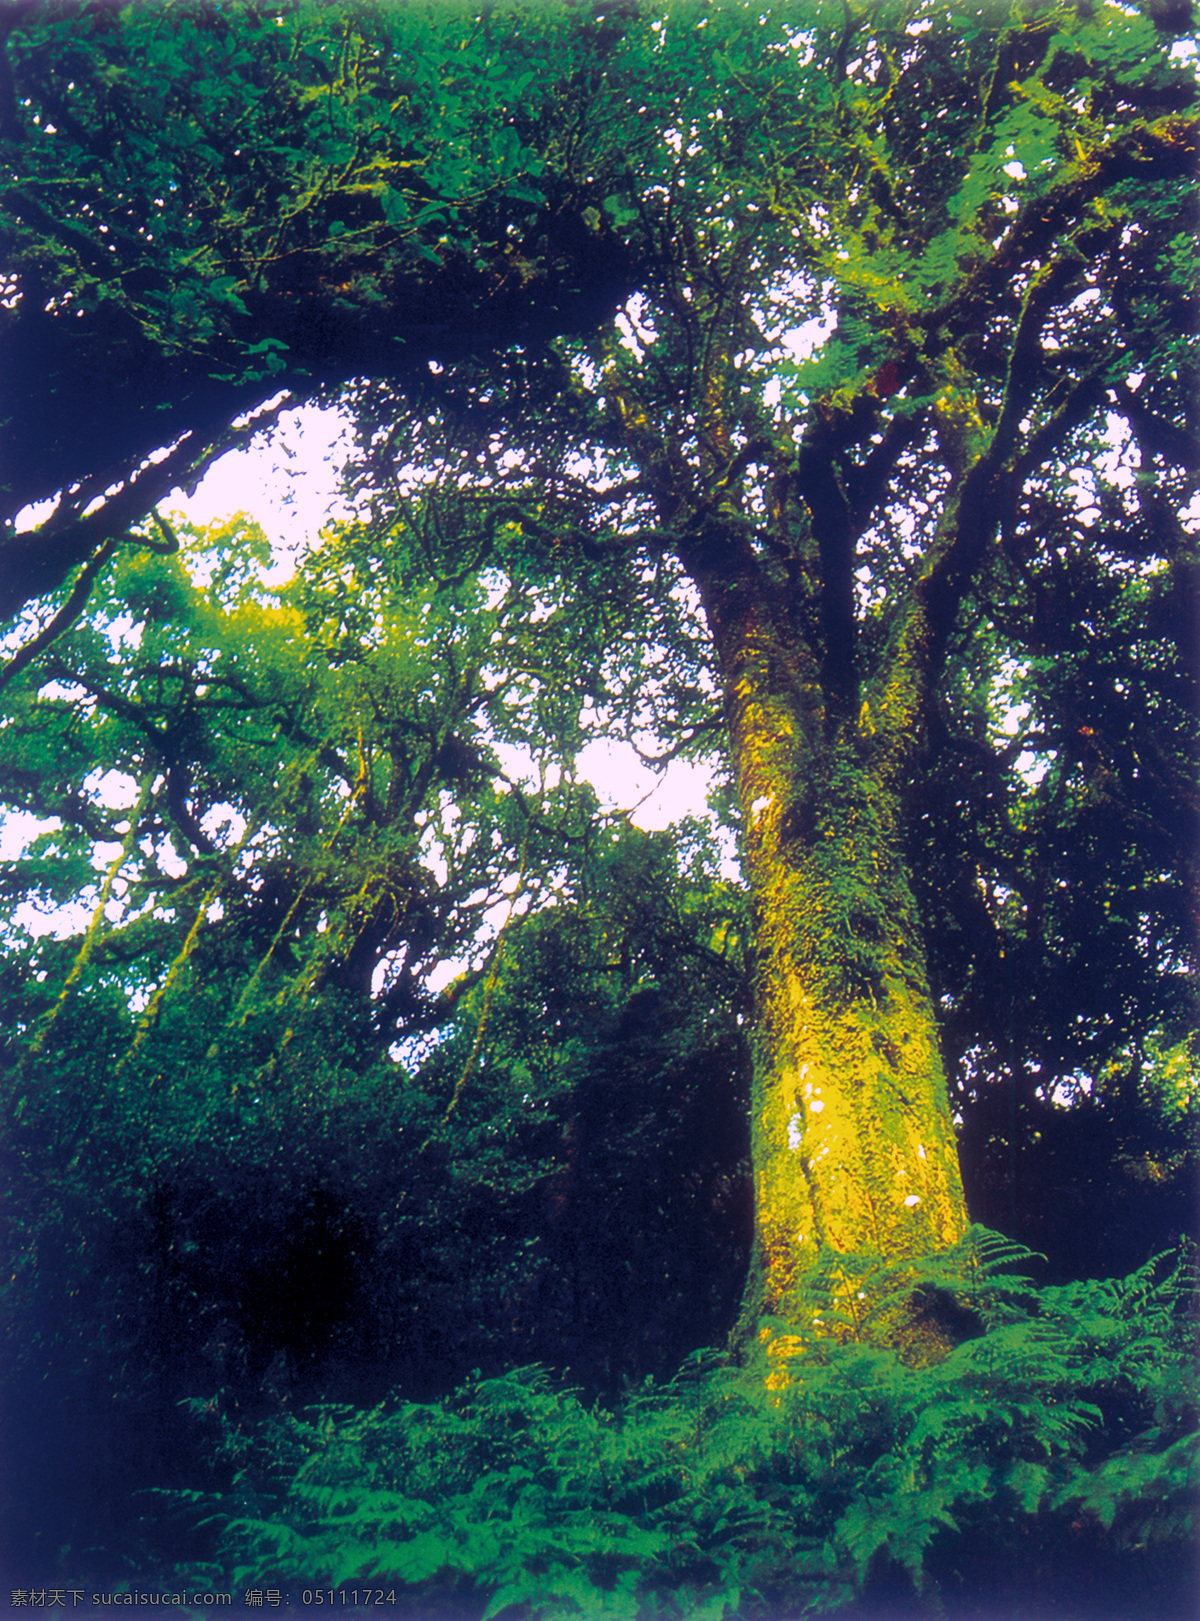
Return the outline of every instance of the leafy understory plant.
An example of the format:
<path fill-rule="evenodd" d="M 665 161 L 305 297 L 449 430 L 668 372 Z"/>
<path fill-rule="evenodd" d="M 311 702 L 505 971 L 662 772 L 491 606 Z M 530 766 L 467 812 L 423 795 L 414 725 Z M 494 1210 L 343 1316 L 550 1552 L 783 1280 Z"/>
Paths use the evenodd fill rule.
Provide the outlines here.
<path fill-rule="evenodd" d="M 795 1351 L 786 1386 L 772 1388 L 764 1358 L 740 1367 L 715 1352 L 696 1355 L 669 1383 L 633 1388 L 615 1409 L 586 1405 L 537 1366 L 469 1383 L 440 1403 L 320 1409 L 264 1427 L 234 1490 L 252 1494 L 260 1512 L 224 1512 L 219 1559 L 235 1585 L 381 1586 L 408 1594 L 415 1614 L 446 1609 L 478 1617 L 705 1617 L 833 1613 L 865 1598 L 890 1571 L 938 1615 L 964 1585 L 963 1571 L 1036 1546 L 1050 1564 L 1076 1547 L 1165 1563 L 1185 1561 L 1193 1532 L 1197 1410 L 1189 1355 L 1187 1258 L 1159 1257 L 1129 1277 L 1041 1288 L 1011 1271 L 1016 1247 L 978 1227 L 931 1272 L 971 1334 L 939 1360 L 914 1367 L 895 1350 L 827 1333 Z"/>

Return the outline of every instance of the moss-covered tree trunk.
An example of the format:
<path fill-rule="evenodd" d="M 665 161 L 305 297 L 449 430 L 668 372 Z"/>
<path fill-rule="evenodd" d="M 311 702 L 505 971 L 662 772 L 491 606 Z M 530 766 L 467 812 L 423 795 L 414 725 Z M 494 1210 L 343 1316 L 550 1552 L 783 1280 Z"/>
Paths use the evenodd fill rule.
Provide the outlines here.
<path fill-rule="evenodd" d="M 967 1220 L 922 934 L 906 868 L 906 793 L 919 771 L 929 707 L 962 598 L 992 533 L 1001 433 L 985 429 L 973 392 L 959 388 L 954 367 L 921 370 L 919 388 L 932 405 L 883 428 L 873 376 L 824 399 L 797 438 L 772 426 L 736 358 L 754 339 L 743 325 L 751 250 L 738 241 L 697 269 L 696 285 L 654 312 L 664 352 L 686 366 L 690 386 L 672 397 L 648 366 L 640 378 L 617 346 L 605 355 L 611 414 L 685 575 L 699 593 L 723 683 L 729 757 L 742 812 L 744 861 L 754 909 L 755 1022 L 752 1139 L 757 1252 L 741 1326 L 771 1317 L 802 1336 L 813 1324 L 812 1273 L 829 1253 L 898 1260 L 944 1250 L 963 1234 Z M 873 608 L 860 584 L 861 544 L 917 433 L 935 443 L 942 482 L 919 565 L 897 574 L 885 608 Z M 847 1266 L 838 1306 L 850 1321 L 866 1318 Z M 906 1334 L 914 1328 L 901 1309 L 875 1317 L 872 1333 Z M 767 1341 L 783 1356 L 789 1335 L 767 1328 Z"/>
<path fill-rule="evenodd" d="M 743 818 L 745 859 L 754 907 L 755 1038 L 752 1137 L 757 1250 L 746 1321 L 768 1315 L 805 1330 L 804 1280 L 824 1253 L 870 1252 L 895 1259 L 944 1249 L 963 1233 L 966 1217 L 936 1021 L 925 968 L 921 927 L 907 879 L 903 817 L 905 776 L 920 742 L 922 639 L 919 601 L 878 677 L 868 686 L 836 671 L 836 657 L 818 660 L 791 627 L 793 602 L 773 588 L 769 572 L 730 527 L 684 549 L 684 560 L 700 590 L 723 672 L 730 753 Z"/>
<path fill-rule="evenodd" d="M 786 780 L 763 780 L 739 757 L 756 919 L 757 1020 L 753 1143 L 765 1306 L 780 1312 L 798 1267 L 812 1260 L 815 1245 L 842 1251 L 868 1247 L 888 1256 L 944 1247 L 962 1233 L 962 1200 L 953 1131 L 917 923 L 900 853 L 895 797 L 865 770 L 848 740 L 809 760 L 799 808 Z"/>

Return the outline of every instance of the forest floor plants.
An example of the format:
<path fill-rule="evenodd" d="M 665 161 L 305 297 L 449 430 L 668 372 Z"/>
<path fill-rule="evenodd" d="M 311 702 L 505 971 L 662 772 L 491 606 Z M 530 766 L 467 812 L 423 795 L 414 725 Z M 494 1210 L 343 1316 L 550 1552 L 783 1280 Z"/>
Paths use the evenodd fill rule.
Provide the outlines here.
<path fill-rule="evenodd" d="M 976 1227 L 951 1255 L 930 1266 L 920 1297 L 964 1336 L 954 1349 L 916 1366 L 912 1351 L 867 1342 L 834 1317 L 814 1278 L 812 1339 L 792 1338 L 782 1379 L 778 1336 L 769 1340 L 774 1357 L 736 1364 L 714 1352 L 691 1358 L 671 1382 L 633 1387 L 615 1407 L 589 1406 L 538 1367 L 468 1383 L 441 1402 L 316 1409 L 274 1419 L 251 1434 L 227 1424 L 220 1443 L 238 1463 L 229 1496 L 185 1499 L 220 1529 L 214 1564 L 175 1569 L 175 1580 L 223 1578 L 237 1587 L 393 1590 L 403 1613 L 551 1621 L 580 1616 L 712 1618 L 824 1614 L 967 1616 L 1087 1616 L 1186 1615 L 1192 1602 L 1197 1404 L 1192 1368 L 1192 1268 L 1188 1256 L 1159 1257 L 1127 1278 L 1041 1287 L 1010 1269 L 1029 1254 Z M 887 1268 L 862 1266 L 862 1299 L 886 1300 Z"/>

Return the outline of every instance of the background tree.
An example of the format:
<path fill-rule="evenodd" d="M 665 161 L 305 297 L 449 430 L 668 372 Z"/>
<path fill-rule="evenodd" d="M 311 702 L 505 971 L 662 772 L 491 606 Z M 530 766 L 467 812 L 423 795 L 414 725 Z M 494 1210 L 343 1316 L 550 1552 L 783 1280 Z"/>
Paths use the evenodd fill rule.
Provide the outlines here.
<path fill-rule="evenodd" d="M 393 522 L 386 567 L 354 529 L 330 530 L 283 591 L 261 586 L 262 532 L 241 518 L 202 532 L 180 524 L 178 553 L 124 552 L 76 625 L 6 685 L 0 743 L 5 803 L 50 823 L 5 870 L 5 1213 L 12 1264 L 4 1310 L 10 1461 L 22 1492 L 5 1506 L 16 1566 L 50 1570 L 63 1546 L 99 1573 L 130 1556 L 130 1493 L 148 1484 L 194 1485 L 215 1413 L 240 1424 L 293 1400 L 379 1400 L 397 1384 L 430 1397 L 468 1370 L 543 1357 L 599 1391 L 670 1367 L 725 1328 L 743 1280 L 751 1217 L 745 1187 L 743 995 L 736 891 L 709 876 L 717 855 L 704 829 L 658 839 L 600 817 L 593 792 L 573 777 L 582 710 L 629 606 L 624 592 L 563 591 L 554 575 L 508 579 L 486 524 L 463 549 L 490 547 L 488 569 L 436 582 L 424 567 L 430 529 L 447 520 L 434 501 Z M 582 677 L 589 646 L 597 669 L 581 687 L 560 682 L 567 650 Z M 61 917 L 50 934 L 30 927 L 38 909 Z"/>

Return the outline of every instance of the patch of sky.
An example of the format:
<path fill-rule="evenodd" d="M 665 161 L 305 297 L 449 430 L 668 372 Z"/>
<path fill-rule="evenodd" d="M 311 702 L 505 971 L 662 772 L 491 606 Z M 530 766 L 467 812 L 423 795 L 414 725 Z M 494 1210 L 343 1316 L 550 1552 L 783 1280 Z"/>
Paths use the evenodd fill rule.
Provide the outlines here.
<path fill-rule="evenodd" d="M 82 788 L 90 798 L 110 809 L 122 809 L 135 803 L 138 793 L 138 784 L 132 777 L 115 769 L 101 770 L 97 769 L 83 779 Z M 127 830 L 128 821 L 121 825 Z"/>
<path fill-rule="evenodd" d="M 1095 521 L 1100 515 L 1096 470 L 1090 465 L 1078 464 L 1069 468 L 1069 493 L 1076 504 L 1080 517 L 1088 521 Z"/>
<path fill-rule="evenodd" d="M 990 729 L 994 743 L 1000 747 L 1017 742 L 1027 733 L 1032 717 L 1031 706 L 1020 697 L 1025 672 L 1012 660 L 1003 660 L 993 680 L 992 708 L 994 717 Z M 1013 769 L 1030 788 L 1039 786 L 1054 762 L 1050 756 L 1033 748 L 1022 748 L 1013 761 Z"/>
<path fill-rule="evenodd" d="M 656 333 L 652 323 L 648 318 L 646 301 L 640 294 L 636 294 L 627 303 L 616 319 L 615 324 L 621 337 L 622 345 L 638 359 L 642 359 L 648 346 L 655 340 Z"/>
<path fill-rule="evenodd" d="M 1116 488 L 1129 489 L 1135 482 L 1135 473 L 1129 459 L 1133 446 L 1133 441 L 1123 418 L 1111 412 L 1106 415 L 1105 448 L 1096 455 L 1094 465 L 1097 472 L 1101 474 L 1108 484 Z"/>
<path fill-rule="evenodd" d="M 355 516 L 340 493 L 340 470 L 351 451 L 348 422 L 336 409 L 308 405 L 283 415 L 270 440 L 230 452 L 216 461 L 191 495 L 176 490 L 162 505 L 202 527 L 240 511 L 251 515 L 261 526 L 272 544 L 273 560 L 269 583 L 281 583 L 292 575 L 298 553 L 315 540 L 326 523 Z"/>
<path fill-rule="evenodd" d="M 200 828 L 214 843 L 232 845 L 240 841 L 246 830 L 247 824 L 244 816 L 233 807 L 226 804 L 219 804 L 209 808 L 200 819 Z"/>
<path fill-rule="evenodd" d="M 58 818 L 42 818 L 30 812 L 14 809 L 5 812 L 0 821 L 0 860 L 11 861 L 18 859 L 41 834 L 60 831 L 62 823 Z"/>
<path fill-rule="evenodd" d="M 169 878 L 183 878 L 187 872 L 187 864 L 180 856 L 170 838 L 165 838 L 157 848 L 150 839 L 139 842 L 139 848 L 148 860 L 156 860 L 158 869 Z"/>
<path fill-rule="evenodd" d="M 775 337 L 773 347 L 783 352 L 787 361 L 794 365 L 810 358 L 822 344 L 832 336 L 837 324 L 837 314 L 831 309 L 825 309 L 820 314 L 810 317 L 799 325 L 782 331 Z M 769 379 L 763 389 L 763 401 L 772 411 L 780 405 L 783 397 L 784 379 L 777 376 Z"/>

